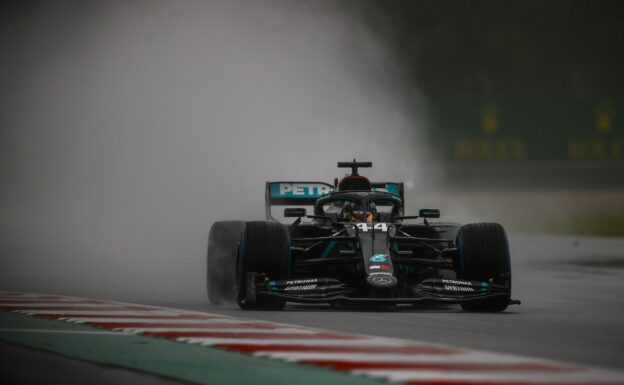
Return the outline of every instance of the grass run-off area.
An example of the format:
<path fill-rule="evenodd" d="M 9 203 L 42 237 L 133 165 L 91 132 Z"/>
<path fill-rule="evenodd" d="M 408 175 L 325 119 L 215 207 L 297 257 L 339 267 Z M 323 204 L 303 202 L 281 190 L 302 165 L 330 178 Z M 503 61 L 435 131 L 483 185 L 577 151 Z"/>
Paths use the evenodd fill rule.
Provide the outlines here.
<path fill-rule="evenodd" d="M 573 235 L 597 236 L 612 237 L 624 237 L 624 216 L 617 215 L 615 216 L 603 215 L 587 216 L 574 216 L 566 218 L 562 217 L 554 218 L 546 218 L 537 223 L 532 220 L 530 225 L 527 223 L 518 223 L 513 227 L 517 230 L 535 233 L 543 233 Z"/>

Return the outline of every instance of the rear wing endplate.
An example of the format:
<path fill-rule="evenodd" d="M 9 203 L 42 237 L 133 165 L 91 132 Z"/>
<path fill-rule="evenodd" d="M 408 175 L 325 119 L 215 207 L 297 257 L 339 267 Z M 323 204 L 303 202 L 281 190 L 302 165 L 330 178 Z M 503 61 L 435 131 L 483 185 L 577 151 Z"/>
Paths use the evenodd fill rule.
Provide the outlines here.
<path fill-rule="evenodd" d="M 371 191 L 380 191 L 389 193 L 401 199 L 402 204 L 404 207 L 404 183 L 388 182 L 371 182 Z"/>

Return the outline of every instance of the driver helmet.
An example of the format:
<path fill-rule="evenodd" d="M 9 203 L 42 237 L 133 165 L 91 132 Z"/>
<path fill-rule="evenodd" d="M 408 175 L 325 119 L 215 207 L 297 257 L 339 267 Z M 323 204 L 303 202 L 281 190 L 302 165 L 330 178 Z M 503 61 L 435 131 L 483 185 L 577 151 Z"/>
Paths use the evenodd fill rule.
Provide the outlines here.
<path fill-rule="evenodd" d="M 377 216 L 377 212 L 375 204 L 371 202 L 368 212 L 363 209 L 359 204 L 357 207 L 352 202 L 348 202 L 345 208 L 345 216 L 347 221 L 354 222 L 371 222 L 375 220 Z"/>

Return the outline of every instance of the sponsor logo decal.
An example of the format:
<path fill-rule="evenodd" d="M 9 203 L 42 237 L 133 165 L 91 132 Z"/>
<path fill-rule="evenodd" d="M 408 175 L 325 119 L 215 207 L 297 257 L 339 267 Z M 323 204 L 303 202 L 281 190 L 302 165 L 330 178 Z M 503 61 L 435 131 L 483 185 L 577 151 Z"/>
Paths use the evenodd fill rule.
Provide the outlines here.
<path fill-rule="evenodd" d="M 392 266 L 388 265 L 380 265 L 380 268 L 386 270 L 388 270 L 392 268 Z"/>
<path fill-rule="evenodd" d="M 379 269 L 381 268 L 380 265 L 373 265 L 369 266 L 369 269 L 373 270 L 374 269 Z"/>
<path fill-rule="evenodd" d="M 318 183 L 276 183 L 271 185 L 271 196 L 278 198 L 287 198 L 291 197 L 296 198 L 314 198 L 323 196 L 331 191 L 331 187 L 327 185 Z"/>
<path fill-rule="evenodd" d="M 368 274 L 372 276 L 375 275 L 392 275 L 391 273 L 387 272 L 372 272 Z"/>
<path fill-rule="evenodd" d="M 442 283 L 454 285 L 459 285 L 472 286 L 472 283 L 468 281 L 455 280 L 449 279 L 442 279 Z"/>
<path fill-rule="evenodd" d="M 370 261 L 375 262 L 385 262 L 386 260 L 386 255 L 384 254 L 376 254 L 370 258 Z"/>
<path fill-rule="evenodd" d="M 317 286 L 316 284 L 312 284 L 310 285 L 304 285 L 288 286 L 283 289 L 286 291 L 303 291 L 315 289 Z"/>
<path fill-rule="evenodd" d="M 304 279 L 292 280 L 286 281 L 286 284 L 289 285 L 297 285 L 313 283 L 319 282 L 317 278 L 310 278 L 308 279 Z"/>
<path fill-rule="evenodd" d="M 386 276 L 377 276 L 379 277 L 375 277 L 371 280 L 375 283 L 379 283 L 386 284 L 392 283 L 392 279 L 390 277 Z"/>
<path fill-rule="evenodd" d="M 444 288 L 444 290 L 460 292 L 472 292 L 475 290 L 471 287 L 464 286 L 450 285 L 445 285 Z"/>

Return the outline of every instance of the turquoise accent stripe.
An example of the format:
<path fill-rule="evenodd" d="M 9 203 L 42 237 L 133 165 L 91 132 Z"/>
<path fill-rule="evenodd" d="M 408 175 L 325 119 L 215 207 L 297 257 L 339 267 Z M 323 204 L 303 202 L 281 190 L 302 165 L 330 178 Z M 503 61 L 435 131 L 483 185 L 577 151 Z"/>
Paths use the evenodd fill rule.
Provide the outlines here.
<path fill-rule="evenodd" d="M 387 192 L 397 197 L 401 197 L 401 191 L 400 184 L 398 183 L 394 183 L 390 182 L 385 184 L 385 187 L 379 188 L 380 187 L 374 188 L 372 188 L 372 191 L 382 191 Z"/>
<path fill-rule="evenodd" d="M 321 256 L 321 258 L 327 258 L 334 248 L 337 243 L 337 241 L 330 241 L 323 252 Z"/>
<path fill-rule="evenodd" d="M 386 186 L 387 191 L 392 194 L 398 197 L 400 197 L 400 185 L 396 183 L 387 183 Z"/>

